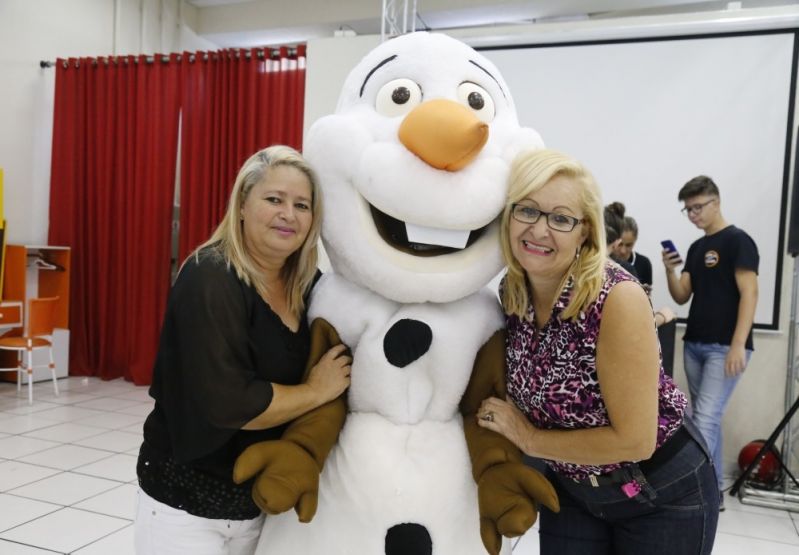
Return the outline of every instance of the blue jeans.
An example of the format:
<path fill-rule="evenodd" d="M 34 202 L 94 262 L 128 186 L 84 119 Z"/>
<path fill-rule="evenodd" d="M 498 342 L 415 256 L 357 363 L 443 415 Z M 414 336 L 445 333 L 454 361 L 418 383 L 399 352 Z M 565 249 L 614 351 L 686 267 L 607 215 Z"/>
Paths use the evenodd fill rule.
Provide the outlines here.
<path fill-rule="evenodd" d="M 576 483 L 549 470 L 547 475 L 559 495 L 561 511 L 555 514 L 542 506 L 540 510 L 540 554 L 545 555 L 707 555 L 711 553 L 717 527 L 719 504 L 719 494 L 710 458 L 699 433 L 689 422 L 688 427 L 695 439 L 687 443 L 670 459 L 645 477 L 655 494 L 651 499 L 628 498 L 617 484 L 595 487 Z"/>
<path fill-rule="evenodd" d="M 726 376 L 724 366 L 730 346 L 717 343 L 702 343 L 685 341 L 684 346 L 684 366 L 690 394 L 692 419 L 702 434 L 709 449 L 714 462 L 719 489 L 723 489 L 722 431 L 721 426 L 723 415 L 734 389 L 742 374 L 732 377 Z M 751 350 L 747 350 L 747 364 L 751 356 Z"/>

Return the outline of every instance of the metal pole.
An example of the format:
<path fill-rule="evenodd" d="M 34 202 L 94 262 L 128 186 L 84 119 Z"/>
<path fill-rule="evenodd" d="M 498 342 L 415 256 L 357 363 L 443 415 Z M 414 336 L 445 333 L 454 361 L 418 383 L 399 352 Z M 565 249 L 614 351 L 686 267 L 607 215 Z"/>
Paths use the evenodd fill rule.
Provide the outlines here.
<path fill-rule="evenodd" d="M 386 34 L 387 12 L 387 2 L 390 0 L 382 0 L 382 12 L 381 35 L 381 42 L 384 42 L 386 38 Z"/>
<path fill-rule="evenodd" d="M 794 262 L 790 316 L 788 344 L 786 388 L 785 397 L 785 403 L 786 409 L 791 406 L 796 396 L 796 382 L 797 378 L 796 349 L 797 321 L 797 297 L 799 294 L 799 260 L 794 256 Z M 791 422 L 786 425 L 783 441 L 782 453 L 784 461 L 789 468 L 791 467 L 793 435 Z M 788 481 L 783 484 L 783 490 L 787 490 Z"/>
<path fill-rule="evenodd" d="M 781 493 L 760 490 L 744 486 L 744 481 L 763 456 L 775 441 L 779 434 L 784 431 L 782 457 L 790 463 L 790 451 L 792 442 L 790 424 L 793 416 L 799 408 L 799 399 L 795 398 L 796 365 L 797 307 L 799 303 L 799 263 L 795 256 L 792 285 L 787 370 L 785 403 L 786 413 L 782 420 L 777 426 L 749 465 L 735 481 L 730 491 L 731 496 L 740 492 L 740 498 L 742 503 L 795 511 L 799 511 L 798 496 L 791 482 L 787 479 L 783 480 Z M 785 464 L 786 468 L 790 471 L 790 464 Z"/>

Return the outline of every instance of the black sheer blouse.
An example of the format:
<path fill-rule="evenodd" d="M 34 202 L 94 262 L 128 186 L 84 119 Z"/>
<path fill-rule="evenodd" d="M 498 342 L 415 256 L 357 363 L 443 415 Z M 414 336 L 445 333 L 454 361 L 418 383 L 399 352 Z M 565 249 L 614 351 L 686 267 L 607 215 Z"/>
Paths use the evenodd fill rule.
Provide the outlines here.
<path fill-rule="evenodd" d="M 239 428 L 268 408 L 272 398 L 272 383 L 295 385 L 300 382 L 309 351 L 309 329 L 304 314 L 298 332 L 292 332 L 260 297 L 254 287 L 245 285 L 213 249 L 204 249 L 196 262 L 193 258 L 184 265 L 169 295 L 150 392 L 156 403 L 144 426 L 144 439 L 137 467 L 140 486 L 148 495 L 166 504 L 206 518 L 237 519 L 253 518 L 261 512 L 250 498 L 251 482 L 236 486 L 232 481 L 232 467 L 238 455 L 251 443 L 281 437 L 284 426 L 258 431 L 244 431 Z"/>

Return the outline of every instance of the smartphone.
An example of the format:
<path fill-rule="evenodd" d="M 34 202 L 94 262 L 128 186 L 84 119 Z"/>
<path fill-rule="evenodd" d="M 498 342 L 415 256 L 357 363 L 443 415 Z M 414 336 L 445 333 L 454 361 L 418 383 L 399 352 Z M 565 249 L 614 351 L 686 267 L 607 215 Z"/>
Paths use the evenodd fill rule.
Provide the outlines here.
<path fill-rule="evenodd" d="M 679 253 L 673 241 L 669 240 L 664 240 L 660 242 L 663 248 L 663 249 L 676 254 L 679 256 Z M 679 257 L 679 262 L 682 263 L 682 259 L 683 258 Z"/>

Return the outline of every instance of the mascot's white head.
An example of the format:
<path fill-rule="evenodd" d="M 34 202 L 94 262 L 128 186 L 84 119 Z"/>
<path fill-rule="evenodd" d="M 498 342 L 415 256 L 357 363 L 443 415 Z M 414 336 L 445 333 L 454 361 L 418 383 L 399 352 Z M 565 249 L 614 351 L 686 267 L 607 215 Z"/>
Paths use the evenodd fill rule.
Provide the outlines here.
<path fill-rule="evenodd" d="M 472 48 L 445 35 L 414 33 L 389 40 L 373 50 L 351 71 L 344 85 L 336 113 L 318 120 L 310 129 L 303 151 L 318 173 L 326 207 L 322 231 L 324 245 L 335 270 L 351 281 L 398 302 L 449 302 L 478 291 L 502 269 L 497 220 L 504 206 L 510 162 L 520 150 L 544 146 L 537 132 L 519 126 L 510 92 L 495 66 Z"/>

